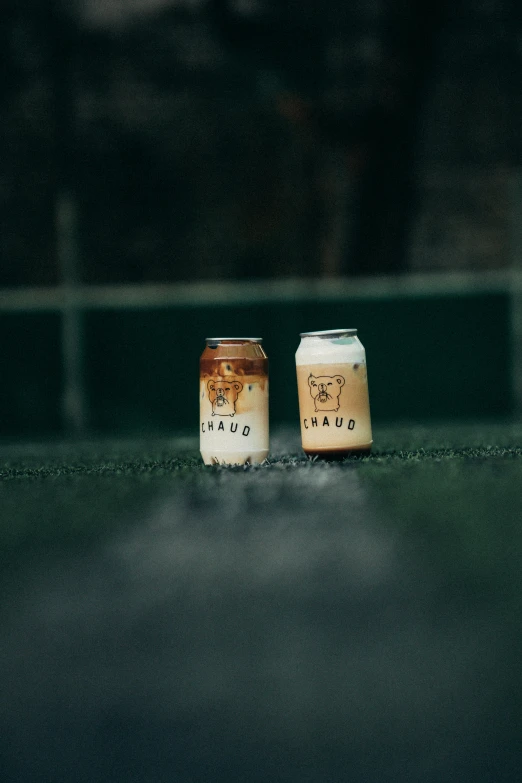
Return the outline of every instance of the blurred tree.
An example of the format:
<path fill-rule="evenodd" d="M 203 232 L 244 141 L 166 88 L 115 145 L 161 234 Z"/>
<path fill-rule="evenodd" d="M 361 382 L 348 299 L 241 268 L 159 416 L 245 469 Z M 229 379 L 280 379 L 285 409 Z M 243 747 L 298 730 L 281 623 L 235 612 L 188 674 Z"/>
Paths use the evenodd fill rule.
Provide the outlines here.
<path fill-rule="evenodd" d="M 413 162 L 419 113 L 432 67 L 436 41 L 447 16 L 448 0 L 426 0 L 421 5 L 414 0 L 387 0 L 375 11 L 370 4 L 347 4 L 333 1 L 328 4 L 258 1 L 250 14 L 241 13 L 233 0 L 209 0 L 209 11 L 224 41 L 252 67 L 275 72 L 274 99 L 279 111 L 298 129 L 307 133 L 310 143 L 309 187 L 316 195 L 311 209 L 316 213 L 309 224 L 315 227 L 320 216 L 317 253 L 323 273 L 373 274 L 398 272 L 406 267 L 406 247 L 413 209 Z M 328 48 L 333 42 L 338 47 L 360 46 L 361 39 L 374 53 L 359 65 L 359 74 L 344 74 L 345 79 L 357 78 L 367 89 L 354 99 L 354 84 L 340 84 L 341 98 L 332 103 L 328 98 L 334 79 L 328 64 Z M 336 166 L 325 167 L 325 150 L 337 149 Z M 341 197 L 347 190 L 347 175 L 354 189 L 354 197 L 349 203 Z M 351 243 L 340 227 L 345 223 L 352 225 Z M 340 208 L 353 211 L 353 216 L 336 214 Z M 358 37 L 349 31 L 350 27 L 357 29 Z"/>
<path fill-rule="evenodd" d="M 85 279 L 90 282 L 155 281 L 240 277 L 395 273 L 407 267 L 410 227 L 416 210 L 413 177 L 425 177 L 417 157 L 420 117 L 427 97 L 434 101 L 422 166 L 447 167 L 429 193 L 429 228 L 416 233 L 419 246 L 427 244 L 426 234 L 441 234 L 436 208 L 451 190 L 451 220 L 467 188 L 454 182 L 483 182 L 462 172 L 462 165 L 487 167 L 506 148 L 503 110 L 513 112 L 509 147 L 519 150 L 517 73 L 521 8 L 512 0 L 450 1 L 378 0 L 329 0 L 321 5 L 314 0 L 104 0 L 5 0 L 0 7 L 0 61 L 6 73 L 0 88 L 3 116 L 0 138 L 5 154 L 0 162 L 0 247 L 4 284 L 56 281 L 54 216 L 56 193 L 73 193 L 78 206 Z M 499 204 L 502 177 L 480 184 L 485 198 L 469 199 L 468 234 L 481 222 L 492 247 L 505 222 L 504 211 L 491 226 L 478 202 Z M 456 258 L 440 251 L 439 243 L 431 256 L 415 250 L 418 269 L 433 255 Z M 486 250 L 479 264 L 497 264 L 500 253 Z M 477 254 L 464 249 L 457 263 L 472 263 Z M 474 91 L 470 108 L 461 104 L 471 84 Z M 436 50 L 439 58 L 435 89 L 431 89 Z M 511 29 L 505 33 L 497 23 L 500 16 Z M 444 245 L 455 243 L 448 231 Z"/>
<path fill-rule="evenodd" d="M 36 0 L 4 0 L 0 5 L 0 66 L 2 70 L 0 85 L 0 147 L 2 151 L 0 158 L 0 284 L 7 286 L 26 284 L 38 285 L 56 282 L 58 274 L 55 260 L 54 225 L 54 168 L 52 155 L 53 115 L 51 78 L 49 73 L 48 6 Z"/>
<path fill-rule="evenodd" d="M 434 63 L 434 54 L 439 34 L 447 17 L 448 5 L 447 0 L 426 0 L 421 4 L 413 0 L 394 0 L 386 4 L 382 38 L 382 58 L 376 73 L 374 99 L 356 130 L 352 142 L 362 150 L 362 157 L 358 185 L 357 213 L 350 272 L 357 274 L 396 272 L 405 269 L 409 232 L 411 227 L 414 207 L 413 176 L 419 117 Z"/>

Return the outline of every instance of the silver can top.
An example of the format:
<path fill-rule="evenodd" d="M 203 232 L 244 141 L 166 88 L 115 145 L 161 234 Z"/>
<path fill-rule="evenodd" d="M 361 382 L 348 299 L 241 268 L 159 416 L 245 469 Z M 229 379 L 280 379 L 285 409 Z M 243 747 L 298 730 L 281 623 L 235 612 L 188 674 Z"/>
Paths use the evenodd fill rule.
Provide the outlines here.
<path fill-rule="evenodd" d="M 357 329 L 334 329 L 336 330 L 331 330 L 300 333 L 300 337 L 317 337 L 326 339 L 330 339 L 338 337 L 353 336 L 357 334 Z"/>
<path fill-rule="evenodd" d="M 208 344 L 228 342 L 242 342 L 261 343 L 263 338 L 255 337 L 215 337 L 213 338 L 205 338 L 206 343 Z"/>

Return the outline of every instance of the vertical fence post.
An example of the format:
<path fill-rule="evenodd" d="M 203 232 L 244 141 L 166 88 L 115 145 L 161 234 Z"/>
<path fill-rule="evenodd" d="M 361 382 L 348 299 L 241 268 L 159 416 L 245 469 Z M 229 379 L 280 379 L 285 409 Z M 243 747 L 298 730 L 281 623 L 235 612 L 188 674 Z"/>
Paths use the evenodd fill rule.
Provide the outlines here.
<path fill-rule="evenodd" d="M 56 249 L 62 294 L 62 353 L 63 373 L 62 422 L 67 434 L 78 434 L 86 428 L 87 420 L 83 365 L 83 317 L 79 295 L 79 288 L 81 284 L 81 263 L 78 226 L 78 205 L 75 193 L 77 186 L 74 92 L 72 81 L 72 62 L 76 49 L 74 21 L 70 15 L 73 11 L 64 3 L 59 0 L 50 0 L 51 69 L 54 97 L 54 121 L 55 127 L 54 150 L 56 177 L 55 208 Z"/>
<path fill-rule="evenodd" d="M 517 415 L 522 416 L 522 168 L 515 166 L 512 171 L 511 180 L 511 213 L 510 217 L 511 249 L 511 328 L 512 350 L 512 385 L 515 411 Z"/>
<path fill-rule="evenodd" d="M 509 212 L 511 286 L 511 328 L 512 350 L 512 390 L 515 413 L 522 418 L 522 148 L 520 138 L 520 125 L 522 104 L 520 97 L 520 78 L 522 74 L 522 10 L 518 0 L 507 0 L 504 7 L 505 15 L 506 48 L 509 54 L 505 59 L 506 65 L 506 81 L 509 86 L 509 126 L 507 136 L 507 141 L 511 172 L 509 183 L 510 187 Z"/>
<path fill-rule="evenodd" d="M 86 428 L 87 422 L 83 359 L 83 315 L 79 298 L 80 268 L 78 245 L 78 219 L 76 202 L 72 195 L 64 191 L 57 193 L 55 205 L 56 221 L 56 239 L 62 290 L 62 356 L 63 378 L 62 418 L 64 428 L 67 434 L 79 434 Z"/>

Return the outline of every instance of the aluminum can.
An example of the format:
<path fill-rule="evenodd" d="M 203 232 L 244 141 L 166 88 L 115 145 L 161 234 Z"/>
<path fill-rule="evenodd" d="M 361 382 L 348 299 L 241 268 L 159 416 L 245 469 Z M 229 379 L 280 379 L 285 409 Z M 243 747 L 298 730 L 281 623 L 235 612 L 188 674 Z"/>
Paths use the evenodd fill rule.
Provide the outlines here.
<path fill-rule="evenodd" d="M 369 453 L 371 449 L 372 439 L 365 350 L 357 336 L 357 329 L 337 329 L 326 331 L 300 333 L 301 341 L 296 354 L 296 364 L 302 443 L 303 450 L 308 456 L 332 460 Z"/>
<path fill-rule="evenodd" d="M 200 360 L 200 448 L 202 459 L 206 465 L 236 465 L 261 463 L 268 457 L 269 443 L 268 399 L 268 359 L 261 345 L 262 338 L 206 338 L 206 346 Z"/>

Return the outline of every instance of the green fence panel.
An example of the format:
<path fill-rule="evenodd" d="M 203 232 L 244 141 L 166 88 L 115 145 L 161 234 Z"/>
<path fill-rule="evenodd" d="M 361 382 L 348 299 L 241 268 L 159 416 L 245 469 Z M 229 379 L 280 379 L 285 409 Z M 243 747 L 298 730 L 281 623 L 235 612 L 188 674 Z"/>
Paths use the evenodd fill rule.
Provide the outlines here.
<path fill-rule="evenodd" d="M 301 331 L 355 326 L 367 351 L 372 417 L 382 421 L 503 416 L 513 414 L 509 294 L 498 293 L 332 301 L 253 302 L 231 306 L 223 304 L 89 312 L 85 319 L 85 366 L 91 425 L 98 430 L 124 431 L 169 430 L 196 431 L 198 396 L 197 392 L 198 362 L 206 336 L 262 336 L 270 362 L 271 423 L 276 424 L 298 422 L 294 356 Z"/>
<path fill-rule="evenodd" d="M 0 436 L 29 436 L 55 434 L 61 432 L 62 422 L 61 413 L 63 386 L 61 331 L 61 316 L 57 313 L 20 313 L 0 313 L 0 362 L 1 372 L 0 395 Z"/>

